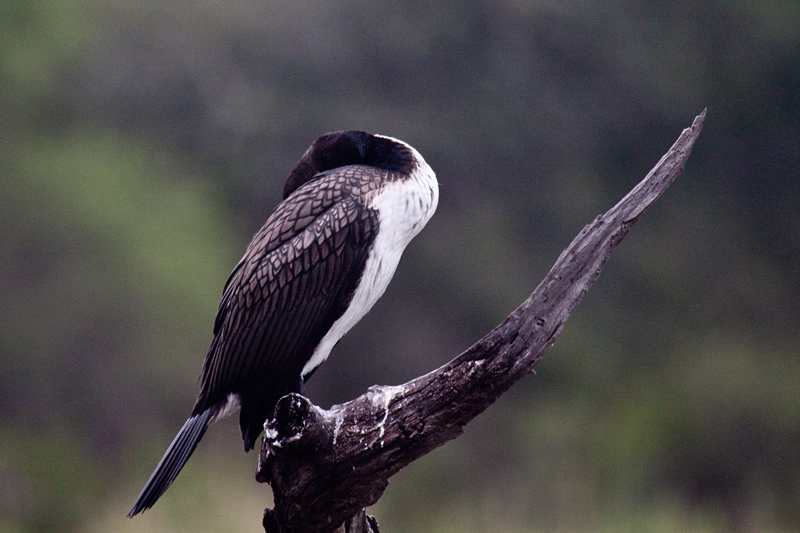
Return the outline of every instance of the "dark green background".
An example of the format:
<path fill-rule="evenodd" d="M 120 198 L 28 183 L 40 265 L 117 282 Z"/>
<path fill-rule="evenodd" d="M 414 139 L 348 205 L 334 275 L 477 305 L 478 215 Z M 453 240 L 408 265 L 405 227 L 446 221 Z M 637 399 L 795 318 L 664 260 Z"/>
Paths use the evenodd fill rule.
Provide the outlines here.
<path fill-rule="evenodd" d="M 467 428 L 465 434 L 398 474 L 373 512 L 390 532 L 665 531 L 794 531 L 800 528 L 800 216 L 800 4 L 796 1 L 593 1 L 379 2 L 1 0 L 0 17 L 0 531 L 257 531 L 271 493 L 253 480 L 256 456 L 243 454 L 234 419 L 212 428 L 175 484 L 153 510 L 130 521 L 123 516 L 191 408 L 222 285 L 250 238 L 279 200 L 284 178 L 311 141 L 326 130 L 361 129 L 400 138 L 418 148 L 438 174 L 441 193 L 439 211 L 422 234 L 411 244 L 387 293 L 367 318 L 345 338 L 310 383 L 309 396 L 322 406 L 352 398 L 373 384 L 398 384 L 448 361 L 483 335 L 529 294 L 573 236 L 642 178 L 701 109 L 709 107 L 706 125 L 683 175 L 633 230 L 537 369 Z"/>

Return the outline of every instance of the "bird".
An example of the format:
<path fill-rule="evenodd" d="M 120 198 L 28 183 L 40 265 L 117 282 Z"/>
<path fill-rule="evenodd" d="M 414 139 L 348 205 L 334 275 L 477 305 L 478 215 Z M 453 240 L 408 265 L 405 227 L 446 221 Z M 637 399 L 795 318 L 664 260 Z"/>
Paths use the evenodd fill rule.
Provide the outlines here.
<path fill-rule="evenodd" d="M 201 370 L 200 391 L 189 417 L 165 453 L 139 495 L 127 517 L 151 508 L 169 487 L 193 453 L 210 424 L 239 410 L 240 429 L 246 453 L 253 447 L 280 398 L 292 392 L 304 394 L 304 384 L 327 357 L 340 339 L 368 312 L 385 291 L 409 242 L 422 230 L 437 209 L 439 191 L 435 173 L 419 153 L 407 143 L 391 137 L 353 130 L 326 133 L 313 142 L 286 178 L 282 200 L 255 235 L 226 282 L 213 329 L 213 337 Z"/>

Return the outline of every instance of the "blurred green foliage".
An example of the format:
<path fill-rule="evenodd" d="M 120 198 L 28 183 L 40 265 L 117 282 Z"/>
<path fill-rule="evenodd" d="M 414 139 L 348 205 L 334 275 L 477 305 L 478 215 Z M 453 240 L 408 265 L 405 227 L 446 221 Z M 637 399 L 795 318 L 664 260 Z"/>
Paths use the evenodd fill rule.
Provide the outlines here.
<path fill-rule="evenodd" d="M 392 285 L 372 313 L 346 337 L 308 386 L 311 398 L 321 405 L 347 400 L 375 383 L 399 383 L 444 363 L 493 327 L 530 292 L 575 233 L 641 179 L 695 115 L 708 105 L 708 121 L 684 174 L 634 229 L 537 371 L 466 428 L 466 434 L 400 472 L 374 510 L 385 531 L 793 531 L 800 528 L 800 217 L 800 5 L 793 1 L 613 2 L 365 2 L 162 2 L 0 0 L 0 229 L 0 531 L 257 531 L 270 492 L 252 480 L 256 457 L 242 455 L 235 420 L 211 429 L 188 466 L 155 509 L 131 521 L 123 516 L 191 407 L 222 285 L 245 245 L 279 199 L 283 179 L 311 141 L 326 130 L 358 128 L 403 138 L 416 147 L 436 170 L 442 187 L 439 213 L 409 248 Z"/>

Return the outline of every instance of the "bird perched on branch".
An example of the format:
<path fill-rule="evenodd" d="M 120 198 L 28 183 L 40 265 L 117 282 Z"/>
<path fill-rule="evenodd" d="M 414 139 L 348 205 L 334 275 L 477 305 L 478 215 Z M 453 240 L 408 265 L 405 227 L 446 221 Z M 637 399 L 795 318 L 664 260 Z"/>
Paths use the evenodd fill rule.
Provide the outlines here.
<path fill-rule="evenodd" d="M 127 516 L 131 517 L 153 506 L 182 469 L 211 423 L 238 410 L 245 451 L 251 450 L 280 398 L 292 392 L 303 393 L 303 383 L 327 357 L 338 341 L 365 315 L 384 292 L 408 243 L 425 226 L 438 205 L 438 186 L 434 172 L 416 150 L 398 139 L 351 130 L 324 134 L 314 141 L 289 175 L 284 188 L 284 198 L 254 238 L 227 281 L 214 325 L 213 338 L 201 372 L 201 389 L 190 416 L 162 458 Z"/>

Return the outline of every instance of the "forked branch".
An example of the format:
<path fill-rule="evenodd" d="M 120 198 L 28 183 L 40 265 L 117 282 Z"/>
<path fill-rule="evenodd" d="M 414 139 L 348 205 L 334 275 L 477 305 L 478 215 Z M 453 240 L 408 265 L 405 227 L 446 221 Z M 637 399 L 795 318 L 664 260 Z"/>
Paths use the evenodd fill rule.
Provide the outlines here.
<path fill-rule="evenodd" d="M 363 512 L 364 508 L 377 502 L 388 484 L 388 478 L 416 459 L 461 434 L 464 426 L 525 375 L 531 372 L 547 348 L 554 343 L 568 317 L 597 278 L 611 254 L 643 212 L 665 191 L 683 169 L 705 119 L 705 109 L 640 183 L 615 206 L 586 226 L 564 251 L 536 290 L 498 326 L 473 346 L 442 367 L 400 386 L 374 386 L 355 400 L 323 410 L 296 393 L 280 399 L 275 418 L 268 425 L 259 460 L 257 479 L 271 484 L 276 508 L 265 512 L 264 527 L 268 533 L 330 533 L 334 531 L 377 531 L 377 524 Z"/>

